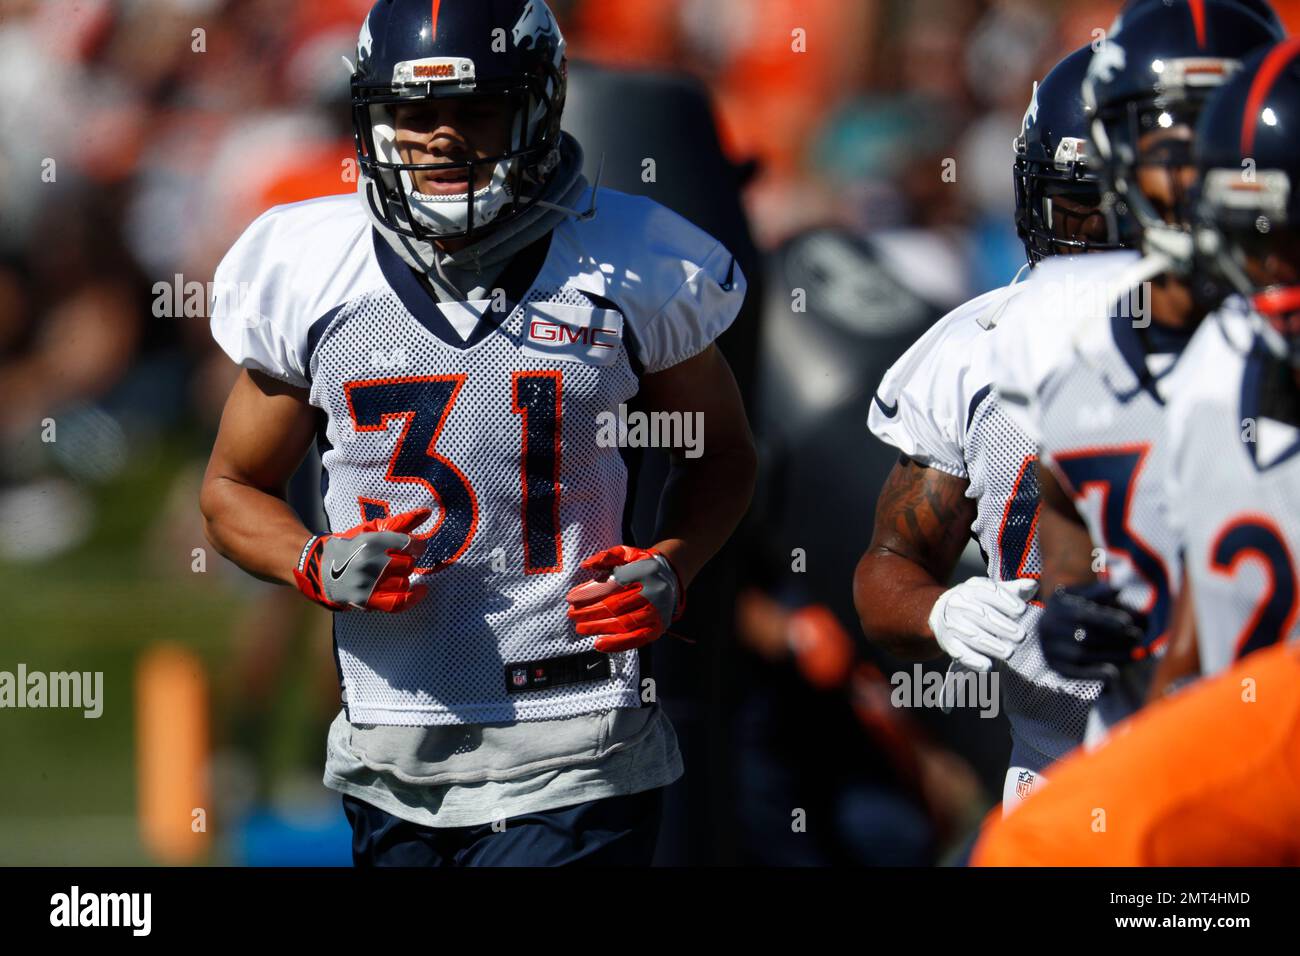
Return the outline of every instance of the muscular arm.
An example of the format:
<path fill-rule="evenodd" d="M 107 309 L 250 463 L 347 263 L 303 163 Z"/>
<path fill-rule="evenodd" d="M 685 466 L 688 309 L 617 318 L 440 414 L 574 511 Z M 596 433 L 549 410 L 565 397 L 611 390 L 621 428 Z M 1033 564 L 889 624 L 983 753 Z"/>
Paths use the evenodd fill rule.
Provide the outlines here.
<path fill-rule="evenodd" d="M 1092 568 L 1093 543 L 1087 527 L 1070 497 L 1061 486 L 1052 470 L 1039 461 L 1038 469 L 1041 503 L 1039 522 L 1039 543 L 1042 565 L 1042 571 L 1039 594 L 1044 601 L 1059 587 L 1087 584 L 1096 580 L 1096 575 Z"/>
<path fill-rule="evenodd" d="M 1148 702 L 1159 700 L 1181 680 L 1200 674 L 1199 648 L 1195 620 L 1195 604 L 1190 582 L 1184 569 L 1181 586 L 1173 608 L 1169 641 L 1164 655 L 1157 667 L 1148 695 Z"/>
<path fill-rule="evenodd" d="M 285 485 L 302 460 L 315 434 L 315 410 L 308 404 L 305 390 L 294 388 L 259 373 L 242 371 L 228 398 L 199 496 L 207 537 L 218 551 L 250 574 L 275 583 L 294 585 L 293 570 L 311 533 L 285 501 Z"/>
<path fill-rule="evenodd" d="M 903 458 L 894 466 L 878 498 L 872 541 L 857 567 L 854 579 L 854 601 L 864 633 L 896 657 L 921 660 L 937 657 L 941 652 L 927 620 L 935 602 L 947 588 L 947 582 L 967 542 L 976 513 L 976 501 L 966 497 L 967 481 Z"/>
<path fill-rule="evenodd" d="M 670 559 L 686 587 L 728 540 L 749 507 L 757 470 L 757 457 L 740 394 L 733 375 L 722 353 L 714 345 L 694 358 L 643 379 L 640 395 L 644 412 L 678 412 L 696 417 L 703 427 L 695 432 L 699 455 L 692 449 L 675 448 L 670 451 L 671 468 L 659 505 L 655 548 Z"/>

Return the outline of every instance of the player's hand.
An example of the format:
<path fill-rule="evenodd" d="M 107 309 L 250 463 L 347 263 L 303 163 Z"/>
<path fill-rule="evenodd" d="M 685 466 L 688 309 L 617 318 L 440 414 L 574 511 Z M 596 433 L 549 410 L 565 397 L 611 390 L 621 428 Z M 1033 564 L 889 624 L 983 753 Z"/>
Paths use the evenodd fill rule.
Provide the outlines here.
<path fill-rule="evenodd" d="M 428 589 L 422 585 L 412 587 L 409 580 L 425 542 L 413 538 L 410 533 L 432 515 L 430 509 L 418 509 L 404 514 L 372 520 L 340 534 L 313 537 L 305 545 L 294 576 L 300 590 L 310 599 L 332 610 L 343 611 L 354 609 L 399 612 L 420 601 Z"/>
<path fill-rule="evenodd" d="M 684 591 L 677 573 L 665 556 L 657 551 L 619 545 L 582 561 L 581 568 L 602 573 L 600 579 L 572 588 L 565 597 L 569 604 L 568 617 L 574 621 L 578 635 L 596 637 L 594 649 L 605 654 L 635 649 L 659 639 L 684 608 Z"/>
<path fill-rule="evenodd" d="M 1123 668 L 1134 661 L 1144 643 L 1146 621 L 1142 615 L 1132 613 L 1119 605 L 1117 592 L 1106 584 L 1098 582 L 1089 585 L 1058 588 L 1048 601 L 1039 625 L 1039 634 L 1045 659 L 1051 668 L 1064 677 L 1075 679 L 1107 680 L 1116 677 Z"/>
<path fill-rule="evenodd" d="M 1032 579 L 1019 579 L 1009 582 L 996 582 L 986 577 L 975 577 L 946 591 L 936 602 L 929 616 L 929 623 L 941 648 L 958 664 L 971 670 L 985 672 L 991 669 L 995 661 L 1006 661 L 1025 637 L 1025 614 L 1039 582 Z"/>

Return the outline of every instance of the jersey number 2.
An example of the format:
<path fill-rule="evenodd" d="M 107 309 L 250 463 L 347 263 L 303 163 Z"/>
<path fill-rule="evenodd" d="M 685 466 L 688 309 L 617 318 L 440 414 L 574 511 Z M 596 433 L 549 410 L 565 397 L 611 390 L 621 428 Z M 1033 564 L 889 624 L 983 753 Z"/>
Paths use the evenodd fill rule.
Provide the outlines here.
<path fill-rule="evenodd" d="M 1234 657 L 1238 658 L 1283 639 L 1294 627 L 1300 607 L 1300 593 L 1293 561 L 1282 535 L 1272 520 L 1264 516 L 1248 515 L 1232 520 L 1217 536 L 1211 548 L 1211 568 L 1216 574 L 1234 576 L 1241 561 L 1251 559 L 1261 561 L 1267 572 L 1269 584 L 1252 617 L 1237 637 Z"/>
<path fill-rule="evenodd" d="M 429 532 L 415 536 L 427 542 L 416 571 L 427 574 L 444 568 L 458 560 L 468 548 L 477 529 L 479 514 L 477 495 L 462 470 L 435 450 L 440 434 L 466 380 L 465 374 L 382 379 L 347 383 L 343 389 L 356 432 L 385 432 L 393 420 L 404 423 L 385 476 L 386 481 L 421 485 L 440 506 L 436 523 Z M 559 371 L 516 372 L 512 377 L 512 411 L 522 417 L 521 486 L 525 573 L 558 572 L 562 566 L 559 511 L 562 375 Z M 363 521 L 386 516 L 392 511 L 388 501 L 360 498 Z"/>

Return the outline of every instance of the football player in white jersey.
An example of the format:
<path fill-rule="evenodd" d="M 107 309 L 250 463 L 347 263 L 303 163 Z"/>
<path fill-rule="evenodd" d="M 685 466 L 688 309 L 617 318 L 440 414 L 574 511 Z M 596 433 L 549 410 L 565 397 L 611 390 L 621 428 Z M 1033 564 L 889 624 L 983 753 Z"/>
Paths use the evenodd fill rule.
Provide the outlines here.
<path fill-rule="evenodd" d="M 749 502 L 756 457 L 736 384 L 713 340 L 733 321 L 745 296 L 745 278 L 722 244 L 654 202 L 587 185 L 579 145 L 559 128 L 566 87 L 565 44 L 542 0 L 380 0 L 363 23 L 351 87 L 361 180 L 359 193 L 272 209 L 250 226 L 219 266 L 211 324 L 215 339 L 244 370 L 229 397 L 200 502 L 213 544 L 248 573 L 293 586 L 331 610 L 344 707 L 330 731 L 325 783 L 344 794 L 357 865 L 648 863 L 654 850 L 662 790 L 682 773 L 675 738 L 643 675 L 642 652 L 681 613 L 689 583 L 731 534 Z M 624 523 L 630 476 L 623 454 L 637 432 L 670 447 L 672 462 L 653 548 L 633 547 Z M 325 507 L 333 533 L 312 533 L 283 502 L 282 487 L 314 440 L 322 450 Z M 707 426 L 688 446 L 687 420 Z"/>
<path fill-rule="evenodd" d="M 1300 122 L 1300 39 L 1292 39 L 1255 54 L 1207 106 L 1197 130 L 1199 247 L 1211 255 L 1214 270 L 1230 289 L 1248 300 L 1252 311 L 1203 324 L 1186 351 L 1187 383 L 1171 400 L 1168 415 L 1168 492 L 1171 520 L 1182 536 L 1185 582 L 1178 599 L 1186 608 L 1158 672 L 1153 693 L 1186 677 L 1219 672 L 1253 651 L 1300 635 L 1300 375 L 1300 161 L 1295 144 L 1296 124 Z"/>
<path fill-rule="evenodd" d="M 1041 770 L 1080 742 L 1098 683 L 1063 679 L 1048 669 L 1031 631 L 1041 608 L 1033 601 L 1039 569 L 1036 447 L 991 395 L 990 340 L 1000 334 L 998 315 L 1024 286 L 1014 285 L 982 295 L 942 318 L 889 370 L 877 391 L 868 421 L 873 434 L 903 453 L 879 496 L 872 542 L 856 570 L 854 599 L 866 634 L 894 655 L 907 659 L 931 659 L 945 652 L 952 660 L 950 673 L 997 671 L 999 692 L 1011 727 L 1013 746 L 1002 798 L 1007 809 L 1024 799 L 1041 780 Z M 1018 229 L 1031 264 L 1059 254 L 1107 249 L 1097 178 L 1086 168 L 1086 124 L 1080 87 L 1092 50 L 1086 46 L 1063 59 L 1035 88 L 1016 143 L 1014 173 Z M 946 587 L 969 537 L 974 536 L 987 563 L 987 575 Z"/>
<path fill-rule="evenodd" d="M 1038 631 L 1048 663 L 1064 676 L 1107 680 L 1094 714 L 1096 733 L 1139 707 L 1149 686 L 1153 661 L 1167 640 L 1178 559 L 1177 539 L 1165 510 L 1163 433 L 1166 402 L 1178 381 L 1178 359 L 1196 326 L 1222 299 L 1193 275 L 1189 192 L 1196 175 L 1190 159 L 1194 124 L 1208 94 L 1223 83 L 1252 51 L 1279 39 L 1274 25 L 1230 0 L 1179 0 L 1173 3 L 1139 5 L 1114 26 L 1091 60 L 1083 88 L 1091 117 L 1091 136 L 1107 193 L 1112 237 L 1133 236 L 1146 255 L 1138 262 L 1129 253 L 1059 260 L 1039 270 L 1004 316 L 995 373 L 998 395 L 1039 441 L 1040 453 L 1042 588 L 1047 604 Z"/>

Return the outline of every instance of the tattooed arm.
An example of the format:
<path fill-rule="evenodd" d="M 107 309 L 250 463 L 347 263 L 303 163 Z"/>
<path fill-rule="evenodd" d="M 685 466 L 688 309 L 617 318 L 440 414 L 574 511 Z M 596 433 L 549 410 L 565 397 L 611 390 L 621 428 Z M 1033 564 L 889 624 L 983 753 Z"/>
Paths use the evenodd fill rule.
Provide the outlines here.
<path fill-rule="evenodd" d="M 902 457 L 892 470 L 878 498 L 872 542 L 858 564 L 854 579 L 854 601 L 865 635 L 897 658 L 923 660 L 937 657 L 941 652 L 927 619 L 932 608 L 942 594 L 966 544 L 976 512 L 976 502 L 965 495 L 969 482 Z"/>
<path fill-rule="evenodd" d="M 1059 587 L 1089 584 L 1097 580 L 1092 561 L 1094 545 L 1087 527 L 1066 490 L 1060 485 L 1054 472 L 1040 461 L 1038 467 L 1041 504 L 1039 523 L 1039 545 L 1042 563 L 1040 595 L 1045 600 Z"/>

